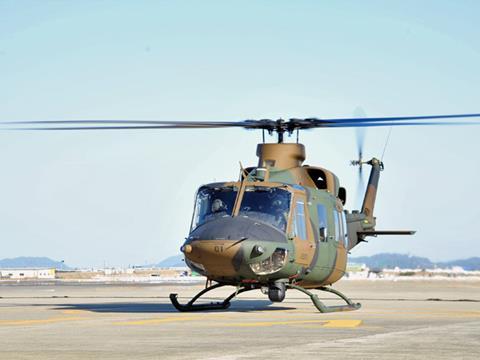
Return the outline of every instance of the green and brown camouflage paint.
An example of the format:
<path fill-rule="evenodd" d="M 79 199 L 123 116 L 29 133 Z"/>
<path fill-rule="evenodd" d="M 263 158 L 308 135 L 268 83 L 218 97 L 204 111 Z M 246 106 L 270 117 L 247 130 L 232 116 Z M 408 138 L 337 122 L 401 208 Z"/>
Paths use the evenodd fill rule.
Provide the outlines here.
<path fill-rule="evenodd" d="M 305 147 L 301 144 L 259 144 L 257 148 L 258 166 L 241 172 L 240 181 L 223 183 L 220 185 L 233 186 L 239 189 L 236 202 L 231 217 L 215 224 L 212 229 L 193 230 L 182 248 L 186 258 L 186 263 L 194 270 L 217 282 L 234 285 L 249 283 L 269 284 L 276 281 L 294 282 L 305 288 L 315 288 L 336 282 L 345 274 L 348 251 L 364 239 L 356 233 L 374 228 L 375 222 L 373 211 L 380 170 L 380 162 L 372 160 L 372 171 L 361 212 L 350 213 L 344 210 L 342 200 L 339 196 L 340 186 L 338 178 L 331 172 L 320 167 L 302 166 L 305 156 Z M 269 236 L 264 230 L 242 235 L 238 232 L 248 227 L 238 215 L 241 201 L 246 186 L 282 187 L 292 194 L 291 206 L 285 233 L 271 231 Z M 267 259 L 277 247 L 286 249 L 288 254 L 286 265 L 278 271 L 269 275 L 257 275 L 250 269 L 249 264 Z M 295 209 L 298 199 L 305 204 L 306 239 L 300 239 L 293 230 Z M 325 207 L 327 216 L 325 237 L 321 237 L 318 209 L 319 203 Z M 312 177 L 312 173 L 321 173 L 324 178 L 320 189 Z M 266 251 L 260 255 L 252 256 L 255 245 L 263 247 Z M 342 219 L 344 215 L 347 229 L 343 229 L 342 221 L 336 221 L 335 217 Z"/>

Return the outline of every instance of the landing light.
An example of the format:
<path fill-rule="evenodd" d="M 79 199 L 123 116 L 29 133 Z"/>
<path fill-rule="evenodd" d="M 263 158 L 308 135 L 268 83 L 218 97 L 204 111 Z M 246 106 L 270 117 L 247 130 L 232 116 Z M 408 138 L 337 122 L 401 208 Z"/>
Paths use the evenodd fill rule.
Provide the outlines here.
<path fill-rule="evenodd" d="M 185 245 L 181 247 L 180 250 L 181 252 L 186 253 L 191 253 L 192 249 L 192 246 L 190 245 Z"/>
<path fill-rule="evenodd" d="M 204 272 L 206 271 L 205 267 L 201 264 L 190 260 L 186 258 L 185 257 L 185 261 L 190 268 L 193 268 L 193 270 L 197 269 Z"/>
<path fill-rule="evenodd" d="M 259 256 L 265 253 L 266 249 L 263 246 L 259 245 L 255 245 L 252 249 L 250 256 L 251 258 Z"/>
<path fill-rule="evenodd" d="M 281 269 L 285 265 L 287 257 L 287 250 L 281 248 L 277 248 L 270 257 L 260 262 L 254 263 L 249 265 L 252 271 L 257 275 L 266 275 L 271 274 Z"/>

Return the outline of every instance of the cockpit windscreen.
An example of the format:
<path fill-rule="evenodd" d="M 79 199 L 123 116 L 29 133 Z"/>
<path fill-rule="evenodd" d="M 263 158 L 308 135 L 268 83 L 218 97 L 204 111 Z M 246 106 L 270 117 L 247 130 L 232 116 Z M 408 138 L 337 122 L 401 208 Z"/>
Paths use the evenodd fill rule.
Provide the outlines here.
<path fill-rule="evenodd" d="M 205 186 L 198 190 L 196 199 L 193 219 L 192 224 L 192 230 L 196 228 L 204 223 L 219 217 L 228 216 L 232 216 L 233 209 L 238 191 L 238 188 L 232 186 L 228 187 L 209 187 Z"/>
<path fill-rule="evenodd" d="M 280 188 L 264 187 L 249 187 L 247 186 L 244 193 L 240 208 L 239 216 L 244 216 L 255 219 L 274 226 L 282 231 L 286 231 L 286 227 L 289 213 L 291 194 L 286 190 Z"/>

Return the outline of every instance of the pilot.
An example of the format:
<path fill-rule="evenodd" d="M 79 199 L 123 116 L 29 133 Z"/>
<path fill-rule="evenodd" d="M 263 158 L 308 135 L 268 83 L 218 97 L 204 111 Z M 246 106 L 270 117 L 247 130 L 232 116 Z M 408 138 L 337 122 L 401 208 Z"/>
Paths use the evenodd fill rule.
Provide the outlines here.
<path fill-rule="evenodd" d="M 212 203 L 211 208 L 212 213 L 223 212 L 221 211 L 226 211 L 226 206 L 224 202 L 220 199 L 216 198 Z"/>
<path fill-rule="evenodd" d="M 281 199 L 277 199 L 273 201 L 272 205 L 273 213 L 275 217 L 276 226 L 283 230 L 285 230 L 286 229 L 288 213 L 286 212 Z"/>

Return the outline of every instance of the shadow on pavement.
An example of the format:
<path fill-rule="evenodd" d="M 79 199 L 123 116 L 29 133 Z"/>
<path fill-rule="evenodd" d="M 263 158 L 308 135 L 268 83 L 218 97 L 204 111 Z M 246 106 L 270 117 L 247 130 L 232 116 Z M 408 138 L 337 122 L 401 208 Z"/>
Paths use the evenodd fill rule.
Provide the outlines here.
<path fill-rule="evenodd" d="M 57 304 L 54 310 L 81 310 L 102 313 L 174 313 L 179 312 L 169 303 L 142 303 L 120 302 L 113 302 L 108 303 L 93 303 L 71 304 Z M 270 311 L 283 310 L 290 310 L 295 308 L 280 306 L 274 306 L 269 300 L 238 300 L 236 301 L 232 301 L 230 308 L 223 310 L 201 311 L 202 313 L 209 312 L 230 312 L 234 311 L 241 312 Z"/>

